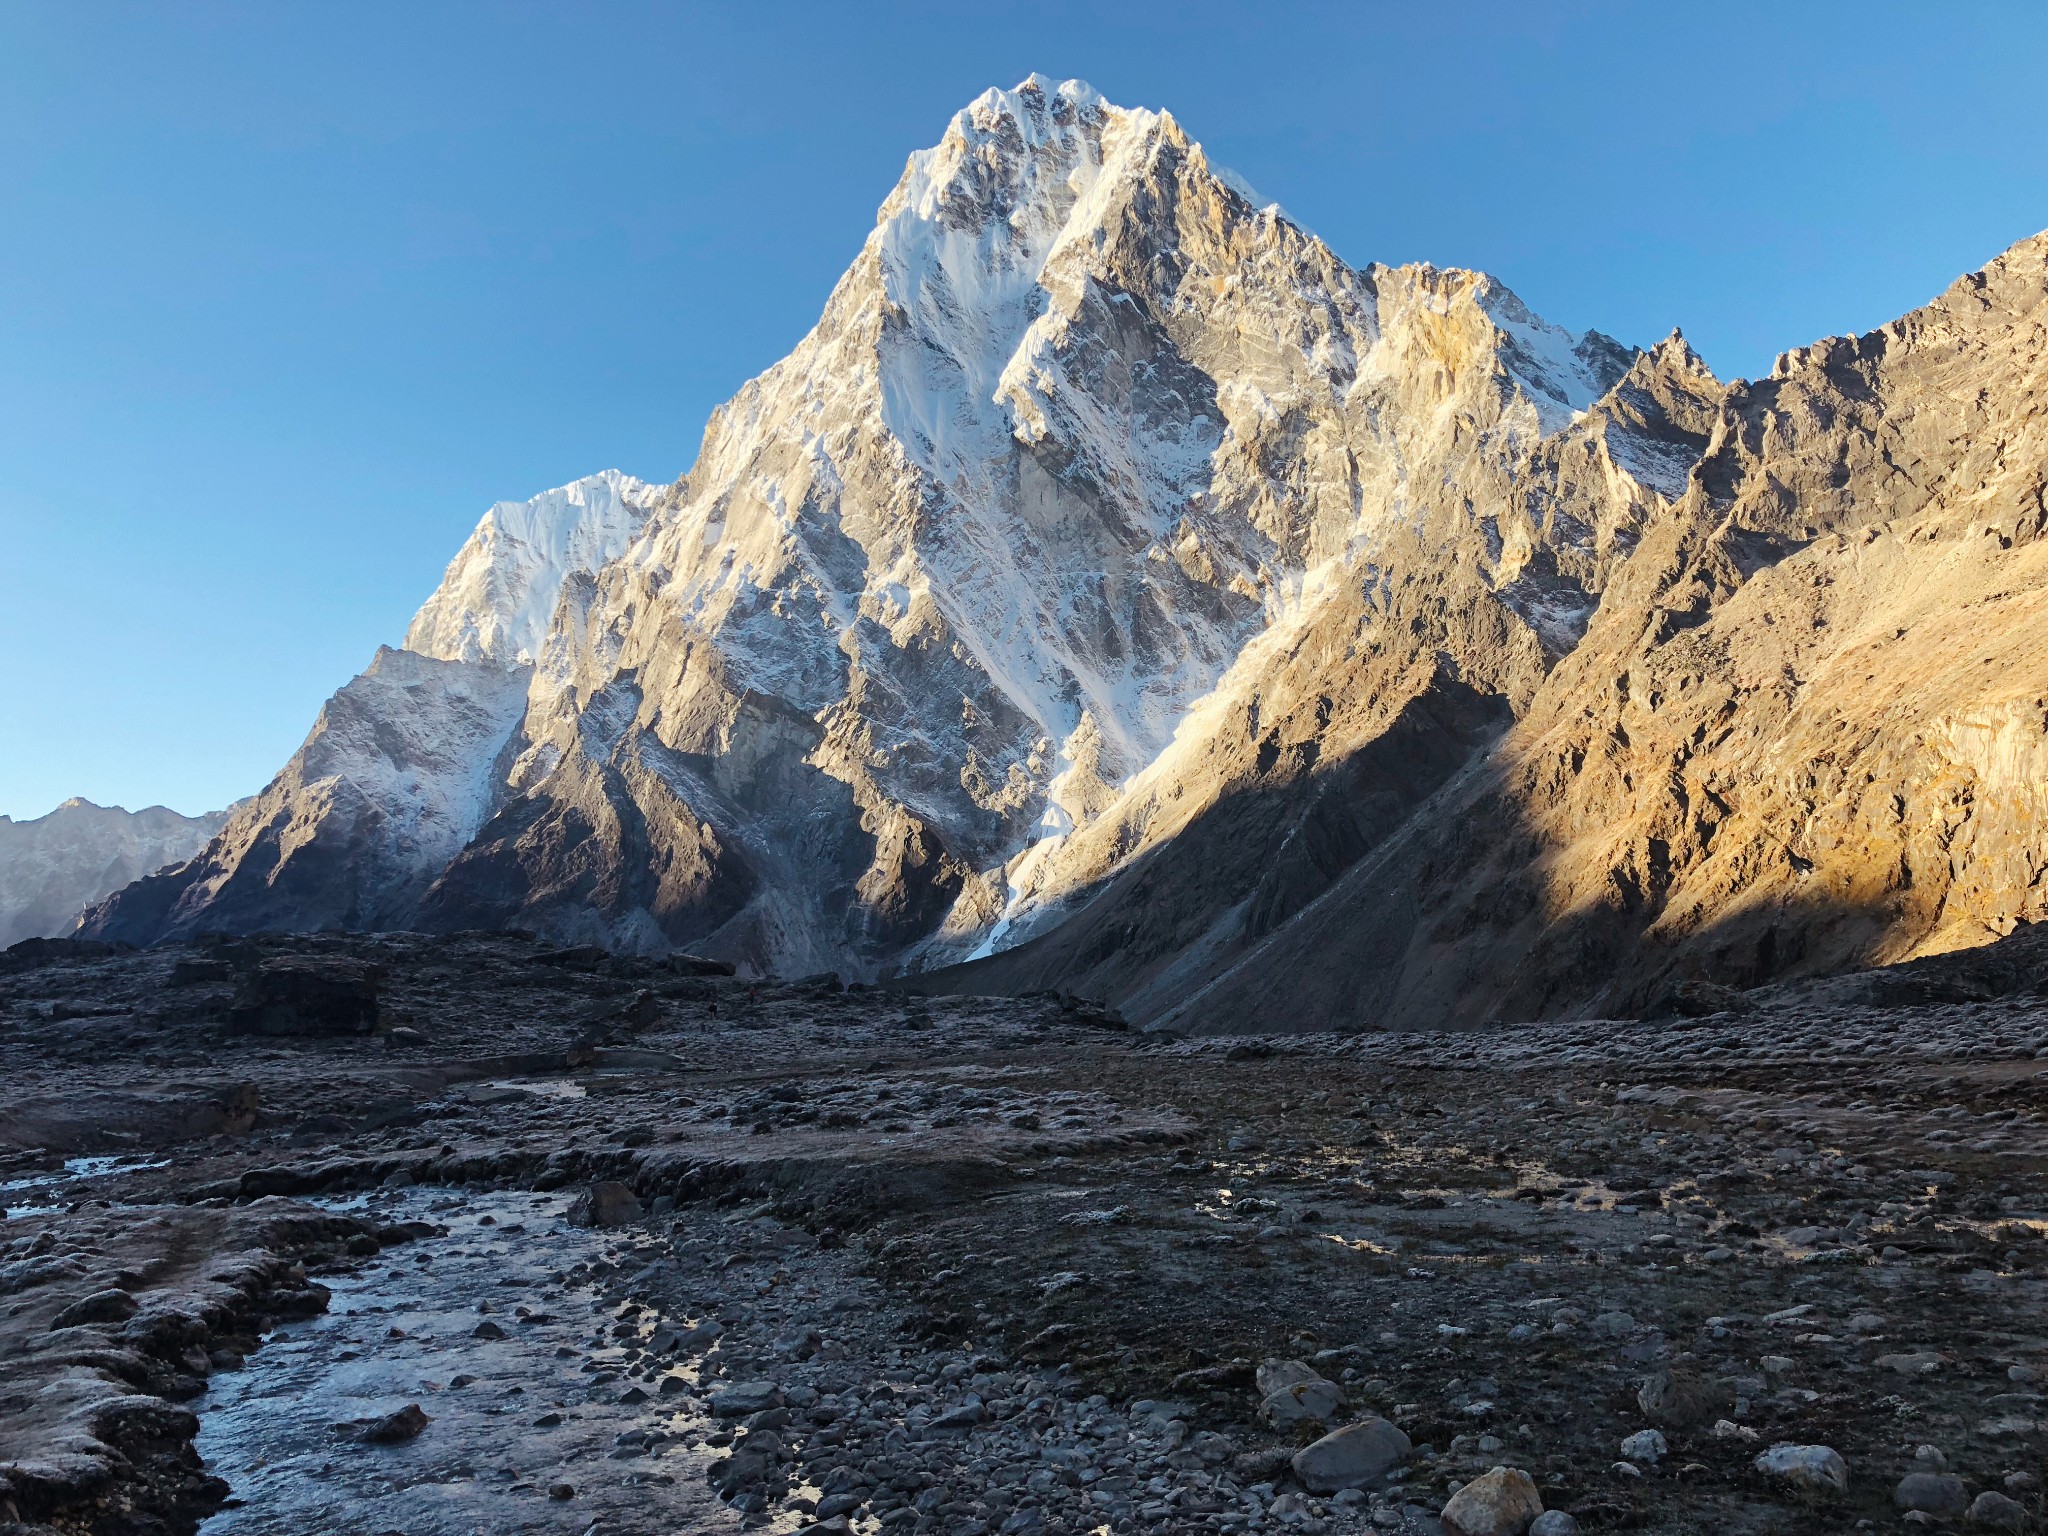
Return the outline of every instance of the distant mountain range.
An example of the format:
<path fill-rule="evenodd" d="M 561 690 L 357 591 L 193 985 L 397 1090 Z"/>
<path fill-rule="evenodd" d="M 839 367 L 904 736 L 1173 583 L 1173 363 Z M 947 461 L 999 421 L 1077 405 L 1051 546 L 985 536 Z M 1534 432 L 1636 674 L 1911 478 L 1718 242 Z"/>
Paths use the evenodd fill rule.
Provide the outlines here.
<path fill-rule="evenodd" d="M 1073 988 L 1180 1029 L 1359 1027 L 1640 1011 L 1679 978 L 1744 985 L 1976 944 L 2042 913 L 2048 862 L 2048 506 L 2048 237 L 2035 237 L 1883 330 L 1788 352 L 1767 380 L 1722 384 L 1676 333 L 1647 351 L 1547 324 L 1490 276 L 1426 266 L 1354 268 L 1219 166 L 1166 114 L 1112 107 L 1083 84 L 1034 79 L 978 98 L 910 163 L 812 333 L 714 415 L 690 473 L 660 488 L 611 472 L 489 512 L 405 637 L 330 700 L 299 753 L 188 862 L 114 893 L 82 931 L 144 943 L 210 928 L 514 926 L 631 949 L 693 948 L 778 973 L 917 974 L 928 988 Z"/>
<path fill-rule="evenodd" d="M 167 866 L 182 864 L 202 851 L 228 820 L 228 811 L 190 818 L 157 805 L 135 813 L 73 797 L 45 816 L 20 822 L 0 814 L 0 949 L 30 937 L 53 937 L 71 933 L 85 910 L 146 874 Z"/>

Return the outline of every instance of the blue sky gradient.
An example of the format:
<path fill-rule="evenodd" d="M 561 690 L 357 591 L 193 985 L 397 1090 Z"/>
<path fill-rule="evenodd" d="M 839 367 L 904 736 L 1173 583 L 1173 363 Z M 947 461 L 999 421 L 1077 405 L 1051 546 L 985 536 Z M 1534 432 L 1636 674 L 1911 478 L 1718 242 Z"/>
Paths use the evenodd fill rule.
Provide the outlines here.
<path fill-rule="evenodd" d="M 0 814 L 39 816 L 67 795 L 199 812 L 256 790 L 297 745 L 323 699 L 402 629 L 482 510 L 608 466 L 663 480 L 688 468 L 710 410 L 806 331 L 903 165 L 975 93 L 1034 71 L 1086 78 L 1114 102 L 1171 109 L 1197 139 L 1355 263 L 1422 260 L 1491 270 L 1549 319 L 1647 345 L 1679 324 L 1722 376 L 1755 375 L 1784 347 L 1885 322 L 2048 222 L 2048 135 L 2040 120 L 2048 5 L 1631 4 L 843 6 L 81 3 L 14 0 L 0 24 Z"/>

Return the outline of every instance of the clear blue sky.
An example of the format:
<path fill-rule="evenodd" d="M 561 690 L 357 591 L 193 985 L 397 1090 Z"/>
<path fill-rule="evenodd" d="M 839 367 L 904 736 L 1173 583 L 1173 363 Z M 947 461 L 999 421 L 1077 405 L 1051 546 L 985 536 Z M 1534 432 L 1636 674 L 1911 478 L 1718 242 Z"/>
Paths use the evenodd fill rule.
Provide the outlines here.
<path fill-rule="evenodd" d="M 1425 260 L 1494 271 L 1546 317 L 1645 345 L 1679 324 L 1723 376 L 1761 372 L 1780 348 L 1884 322 L 2048 222 L 2048 5 L 2023 3 L 1426 4 L 806 5 L 150 3 L 14 0 L 0 8 L 0 812 L 37 816 L 67 795 L 198 812 L 257 789 L 297 745 L 322 700 L 403 626 L 483 508 L 610 466 L 659 480 L 687 469 L 710 409 L 806 331 L 902 166 L 974 94 L 1034 71 L 1086 78 L 1116 103 L 1170 108 L 1208 148 L 1356 262 Z"/>

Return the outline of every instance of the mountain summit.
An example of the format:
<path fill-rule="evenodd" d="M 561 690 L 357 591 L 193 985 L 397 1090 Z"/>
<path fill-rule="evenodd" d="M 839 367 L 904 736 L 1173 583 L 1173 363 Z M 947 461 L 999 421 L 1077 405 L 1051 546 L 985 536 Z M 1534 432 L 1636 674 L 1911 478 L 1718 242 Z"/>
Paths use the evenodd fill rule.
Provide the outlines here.
<path fill-rule="evenodd" d="M 1112 107 L 1084 84 L 1036 78 L 977 98 L 906 169 L 813 331 L 714 415 L 689 474 L 658 489 L 613 472 L 489 512 L 405 637 L 332 698 L 293 762 L 190 863 L 119 892 L 85 930 L 140 941 L 235 927 L 521 927 L 633 949 L 691 946 L 767 971 L 930 972 L 929 986 L 1079 985 L 1145 1016 L 1221 1028 L 1246 966 L 1298 931 L 1319 937 L 1286 962 L 1374 998 L 1374 1016 L 1443 1005 L 1410 977 L 1446 944 L 1473 962 L 1540 951 L 1553 850 L 1633 824 L 1642 785 L 1589 738 L 1544 754 L 1529 744 L 1686 696 L 1708 663 L 1663 648 L 1707 644 L 1723 605 L 1828 540 L 1880 540 L 1904 493 L 1878 485 L 1871 444 L 1904 430 L 1929 475 L 1970 454 L 1893 424 L 1852 383 L 1906 412 L 1955 381 L 2039 391 L 2001 336 L 2038 310 L 2038 252 L 1943 300 L 1980 306 L 1965 333 L 1908 318 L 1877 343 L 1821 343 L 1767 385 L 1722 387 L 1676 334 L 1646 353 L 1549 325 L 1489 276 L 1425 266 L 1353 268 L 1210 160 L 1169 114 Z M 1616 953 L 1647 954 L 1689 845 L 1643 826 L 1641 899 L 1605 928 Z M 1488 991 L 1479 1012 L 1568 1011 L 1625 1003 L 1609 980 L 1563 968 L 1554 986 Z M 1402 891 L 1410 926 L 1328 916 L 1357 883 Z M 1901 953 L 1950 924 L 1869 919 L 1857 942 Z M 1960 879 L 2008 916 L 2020 864 Z M 1728 665 L 1755 691 L 1771 638 L 1746 630 Z M 1556 818 L 1588 761 L 1605 789 L 1571 826 Z M 1738 907 L 1754 883 L 1730 870 L 1713 900 Z M 1627 986 L 1652 988 L 1672 962 L 1642 959 Z M 1772 827 L 1798 810 L 1745 797 Z M 1793 938 L 1761 972 L 1803 963 Z M 1424 909 L 1464 914 L 1442 934 Z M 1791 452 L 1804 478 L 1772 481 Z"/>

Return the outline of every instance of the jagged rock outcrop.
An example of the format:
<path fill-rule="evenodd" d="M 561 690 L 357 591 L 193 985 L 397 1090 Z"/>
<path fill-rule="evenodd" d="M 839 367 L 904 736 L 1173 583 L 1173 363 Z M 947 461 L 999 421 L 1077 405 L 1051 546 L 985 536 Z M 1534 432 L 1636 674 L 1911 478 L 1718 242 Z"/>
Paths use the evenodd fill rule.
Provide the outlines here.
<path fill-rule="evenodd" d="M 659 490 L 611 473 L 489 515 L 395 651 L 335 697 L 295 762 L 192 863 L 111 899 L 86 931 L 141 941 L 213 927 L 513 926 L 621 948 L 686 947 L 766 971 L 906 972 L 928 988 L 1078 988 L 1144 1020 L 1197 1030 L 1432 1022 L 1643 1008 L 1679 979 L 1732 986 L 1973 942 L 2035 912 L 2043 682 L 2029 636 L 2041 494 L 2040 242 L 2030 242 L 1897 326 L 1790 356 L 1771 380 L 1722 386 L 1676 334 L 1647 353 L 1547 326 L 1491 277 L 1428 267 L 1352 267 L 1212 163 L 1172 119 L 1037 78 L 981 97 L 910 164 L 811 334 L 714 416 L 689 475 Z"/>
<path fill-rule="evenodd" d="M 0 815 L 0 949 L 32 937 L 56 937 L 70 933 L 87 908 L 147 873 L 191 859 L 223 825 L 227 811 L 189 818 L 159 805 L 131 813 L 120 807 L 105 807 L 74 797 L 42 817 L 19 822 Z"/>
<path fill-rule="evenodd" d="M 1560 662 L 1492 756 L 1236 971 L 1168 1013 L 1183 1028 L 1283 1027 L 1304 1017 L 1340 1027 L 1642 1011 L 1676 978 L 1744 987 L 1981 944 L 2043 914 L 2048 743 L 2048 507 L 2048 234 L 2023 242 L 1922 309 L 1863 337 L 1833 339 L 1783 356 L 1770 378 L 1728 390 L 1688 489 L 1618 572 L 1584 641 Z"/>

